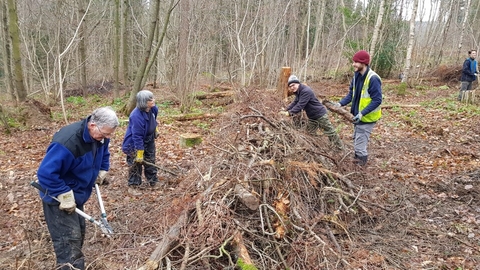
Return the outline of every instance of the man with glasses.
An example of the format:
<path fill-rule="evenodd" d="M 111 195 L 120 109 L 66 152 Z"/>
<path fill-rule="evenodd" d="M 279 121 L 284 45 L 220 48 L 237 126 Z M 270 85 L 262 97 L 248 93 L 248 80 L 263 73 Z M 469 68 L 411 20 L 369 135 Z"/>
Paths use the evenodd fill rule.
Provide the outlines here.
<path fill-rule="evenodd" d="M 45 219 L 52 239 L 57 261 L 57 269 L 85 269 L 84 256 L 82 250 L 85 234 L 85 219 L 75 212 L 75 208 L 82 210 L 90 196 L 95 183 L 103 183 L 110 165 L 109 159 L 110 155 L 109 148 L 110 138 L 119 124 L 116 114 L 109 106 L 95 109 L 92 114 L 83 120 L 65 126 L 55 133 L 37 172 L 38 182 L 49 195 L 39 192 L 42 200 Z M 50 197 L 57 197 L 58 202 Z"/>
<path fill-rule="evenodd" d="M 312 135 L 316 136 L 316 132 L 318 128 L 322 129 L 324 134 L 327 135 L 331 143 L 335 146 L 337 150 L 343 150 L 343 143 L 335 130 L 328 117 L 326 108 L 318 99 L 313 91 L 309 86 L 300 83 L 299 79 L 294 74 L 288 78 L 288 84 L 289 90 L 295 94 L 295 100 L 284 110 L 280 111 L 280 114 L 287 116 L 291 116 L 299 113 L 304 110 L 308 118 L 307 131 Z"/>

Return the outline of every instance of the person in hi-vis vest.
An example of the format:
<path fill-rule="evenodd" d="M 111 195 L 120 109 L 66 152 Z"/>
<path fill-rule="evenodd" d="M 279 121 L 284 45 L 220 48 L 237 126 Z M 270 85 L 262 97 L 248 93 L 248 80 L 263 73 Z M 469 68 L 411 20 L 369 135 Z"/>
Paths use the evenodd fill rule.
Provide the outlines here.
<path fill-rule="evenodd" d="M 351 103 L 351 112 L 354 117 L 352 121 L 354 125 L 354 148 L 355 154 L 354 158 L 355 162 L 362 166 L 367 163 L 368 157 L 367 147 L 371 133 L 376 123 L 381 117 L 382 89 L 380 76 L 370 69 L 370 56 L 368 52 L 364 50 L 359 50 L 352 58 L 355 73 L 349 88 L 349 92 L 340 102 L 335 105 L 340 106 L 345 106 Z"/>

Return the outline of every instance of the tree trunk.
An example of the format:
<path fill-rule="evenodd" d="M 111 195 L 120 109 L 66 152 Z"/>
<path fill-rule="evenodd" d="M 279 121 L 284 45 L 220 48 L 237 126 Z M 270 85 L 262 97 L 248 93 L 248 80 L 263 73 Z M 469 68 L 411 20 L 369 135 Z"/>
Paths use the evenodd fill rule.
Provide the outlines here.
<path fill-rule="evenodd" d="M 412 14 L 411 13 L 410 24 L 410 31 L 408 44 L 407 48 L 407 52 L 404 69 L 403 72 L 402 82 L 407 82 L 410 74 L 408 73 L 410 72 L 411 58 L 414 44 L 415 32 L 415 21 L 417 13 L 418 4 L 418 0 L 414 0 Z"/>
<path fill-rule="evenodd" d="M 467 0 L 466 3 L 466 5 L 462 11 L 463 13 L 464 11 L 464 16 L 462 22 L 461 30 L 460 32 L 460 36 L 458 40 L 457 61 L 460 61 L 461 50 L 462 46 L 463 38 L 467 21 L 468 21 L 468 17 L 469 13 L 471 0 Z"/>
<path fill-rule="evenodd" d="M 1 12 L 2 35 L 1 33 L 2 40 L 4 40 L 2 48 L 2 57 L 4 69 L 4 79 L 7 92 L 11 100 L 16 102 L 17 100 L 15 96 L 13 82 L 11 74 L 12 74 L 11 65 L 11 51 L 8 27 L 8 17 L 7 7 L 5 1 L 1 1 L 1 6 L 2 14 Z"/>
<path fill-rule="evenodd" d="M 127 115 L 135 108 L 136 104 L 136 94 L 144 87 L 150 68 L 155 61 L 156 56 L 158 51 L 161 46 L 164 37 L 166 33 L 166 29 L 168 25 L 170 16 L 176 4 L 175 0 L 171 0 L 169 8 L 167 11 L 167 17 L 163 26 L 162 33 L 155 45 L 156 45 L 156 50 L 154 50 L 152 54 L 153 42 L 155 38 L 155 33 L 158 26 L 159 21 L 158 17 L 160 8 L 160 0 L 154 0 L 153 3 L 151 17 L 151 21 L 146 44 L 145 45 L 145 50 L 143 54 L 142 61 L 137 71 L 133 87 L 131 92 L 130 97 L 128 102 L 122 111 Z"/>
<path fill-rule="evenodd" d="M 79 74 L 79 79 L 82 91 L 83 97 L 87 97 L 87 57 L 86 50 L 87 52 L 86 43 L 86 37 L 85 14 L 85 10 L 83 6 L 83 1 L 79 1 L 79 11 L 78 9 L 79 18 L 83 19 L 83 22 L 80 22 L 79 33 L 79 45 L 78 49 L 80 57 L 79 62 L 80 71 Z"/>
<path fill-rule="evenodd" d="M 119 85 L 120 75 L 119 77 L 120 71 L 120 32 L 121 34 L 120 15 L 121 11 L 120 8 L 120 0 L 114 0 L 114 36 L 114 44 L 113 55 L 114 59 L 113 63 L 114 63 L 113 67 L 114 79 L 114 98 L 116 98 L 120 97 L 120 92 Z"/>
<path fill-rule="evenodd" d="M 177 73 L 175 77 L 177 79 L 176 84 L 178 87 L 178 91 L 181 104 L 180 111 L 183 113 L 188 112 L 193 103 L 193 99 L 191 94 L 192 90 L 190 89 L 189 78 L 193 75 L 188 74 L 187 61 L 189 51 L 188 49 L 190 30 L 189 23 L 190 25 L 190 0 L 181 0 L 180 3 L 180 25 L 178 43 L 178 64 Z"/>
<path fill-rule="evenodd" d="M 372 37 L 372 39 L 370 48 L 369 52 L 372 57 L 375 55 L 376 44 L 378 39 L 378 36 L 382 26 L 382 21 L 384 13 L 385 7 L 384 9 L 385 4 L 385 0 L 381 0 L 378 14 Z"/>
<path fill-rule="evenodd" d="M 130 86 L 130 80 L 129 67 L 128 62 L 129 64 L 128 57 L 129 53 L 128 38 L 130 36 L 127 27 L 129 19 L 129 0 L 124 0 L 123 2 L 122 13 L 123 15 L 121 29 L 122 36 L 121 39 L 121 48 L 122 66 L 121 73 L 125 86 Z"/>
<path fill-rule="evenodd" d="M 150 17 L 151 20 L 146 43 L 145 44 L 145 50 L 143 54 L 141 63 L 137 70 L 133 87 L 131 91 L 129 99 L 127 104 L 123 111 L 127 116 L 136 106 L 136 94 L 142 89 L 144 85 L 142 83 L 144 78 L 148 76 L 147 67 L 148 62 L 151 55 L 155 33 L 156 28 L 158 23 L 158 15 L 160 7 L 160 0 L 151 1 L 152 7 Z"/>
<path fill-rule="evenodd" d="M 20 35 L 19 30 L 17 13 L 16 6 L 16 2 L 13 0 L 7 0 L 8 12 L 8 21 L 9 33 L 11 40 L 12 55 L 13 67 L 13 74 L 15 90 L 18 102 L 23 102 L 26 100 L 27 92 L 24 86 L 23 71 L 21 58 L 20 43 Z"/>

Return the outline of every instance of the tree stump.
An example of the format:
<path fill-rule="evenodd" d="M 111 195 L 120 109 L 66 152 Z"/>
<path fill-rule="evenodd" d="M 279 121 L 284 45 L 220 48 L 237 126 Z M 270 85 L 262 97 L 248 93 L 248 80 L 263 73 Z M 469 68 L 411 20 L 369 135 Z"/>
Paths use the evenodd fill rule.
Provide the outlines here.
<path fill-rule="evenodd" d="M 464 103 L 471 104 L 475 104 L 479 102 L 476 99 L 476 90 L 468 90 L 466 91 L 461 91 L 460 94 L 460 101 Z"/>
<path fill-rule="evenodd" d="M 291 67 L 282 67 L 280 74 L 278 83 L 277 88 L 278 93 L 281 95 L 282 99 L 282 100 L 286 101 L 288 97 L 288 84 L 287 86 L 288 79 L 291 74 Z"/>
<path fill-rule="evenodd" d="M 180 134 L 180 147 L 184 148 L 191 147 L 192 147 L 201 143 L 202 142 L 202 138 L 201 135 L 197 134 L 190 133 Z"/>

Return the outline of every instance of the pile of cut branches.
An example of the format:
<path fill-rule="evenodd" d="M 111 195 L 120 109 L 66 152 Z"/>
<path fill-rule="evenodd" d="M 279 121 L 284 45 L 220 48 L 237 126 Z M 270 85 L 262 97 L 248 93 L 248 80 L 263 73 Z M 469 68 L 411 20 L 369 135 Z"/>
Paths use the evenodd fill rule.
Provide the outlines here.
<path fill-rule="evenodd" d="M 221 135 L 207 140 L 210 147 L 216 150 L 197 163 L 180 184 L 179 189 L 189 194 L 184 210 L 159 243 L 147 262 L 141 269 L 156 269 L 162 265 L 175 265 L 179 269 L 232 269 L 236 266 L 242 269 L 276 269 L 280 268 L 301 269 L 314 269 L 341 266 L 347 267 L 350 263 L 342 254 L 350 241 L 348 221 L 361 216 L 371 216 L 372 203 L 362 197 L 361 187 L 354 185 L 348 175 L 341 174 L 342 168 L 353 165 L 344 159 L 343 153 L 336 153 L 324 136 L 314 137 L 290 124 L 289 119 L 282 119 L 271 109 L 281 107 L 281 101 L 263 99 L 261 95 L 245 95 L 228 111 L 234 111 L 220 120 L 224 124 L 216 133 Z"/>

